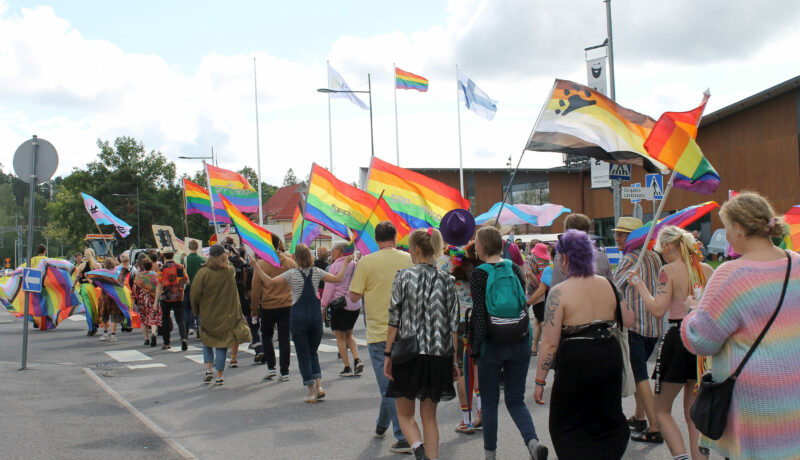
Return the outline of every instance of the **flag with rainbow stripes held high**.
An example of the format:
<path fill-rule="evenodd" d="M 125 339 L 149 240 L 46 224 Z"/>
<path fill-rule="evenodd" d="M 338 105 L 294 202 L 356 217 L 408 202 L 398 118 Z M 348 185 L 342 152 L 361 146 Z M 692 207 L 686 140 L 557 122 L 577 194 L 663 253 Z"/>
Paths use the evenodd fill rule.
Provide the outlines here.
<path fill-rule="evenodd" d="M 406 71 L 399 68 L 395 67 L 395 73 L 396 89 L 407 89 L 416 90 L 422 92 L 427 92 L 429 81 L 423 77 Z"/>
<path fill-rule="evenodd" d="M 247 218 L 224 194 L 220 194 L 220 198 L 225 208 L 243 243 L 248 245 L 256 254 L 260 258 L 267 261 L 274 266 L 280 267 L 280 261 L 272 241 L 272 234 L 266 229 Z"/>
<path fill-rule="evenodd" d="M 355 244 L 359 251 L 365 255 L 375 252 L 379 249 L 378 244 L 375 238 L 375 228 L 377 224 L 383 221 L 390 221 L 396 227 L 398 245 L 402 245 L 402 241 L 406 240 L 411 228 L 405 220 L 394 212 L 386 201 L 383 196 L 379 196 L 376 205 L 363 228 L 358 232 L 358 236 Z"/>
<path fill-rule="evenodd" d="M 206 168 L 209 186 L 210 198 L 214 208 L 214 216 L 218 222 L 231 223 L 225 208 L 221 200 L 220 196 L 223 192 L 229 201 L 234 204 L 237 209 L 245 213 L 257 213 L 259 202 L 257 192 L 243 175 L 232 171 L 206 164 Z"/>
<path fill-rule="evenodd" d="M 290 254 L 294 254 L 296 245 L 300 243 L 310 246 L 311 242 L 319 236 L 322 230 L 320 225 L 314 222 L 308 221 L 304 221 L 304 205 L 303 200 L 301 197 L 293 215 L 292 236 L 289 250 Z M 301 236 L 301 230 L 302 232 L 302 239 Z"/>
<path fill-rule="evenodd" d="M 186 208 L 186 215 L 199 214 L 212 221 L 211 202 L 208 190 L 201 186 L 191 181 L 184 179 L 183 182 L 185 192 Z M 218 222 L 231 223 L 227 215 L 221 215 L 216 217 Z"/>
<path fill-rule="evenodd" d="M 321 225 L 340 237 L 349 239 L 350 235 L 348 228 L 355 229 L 361 229 L 367 221 L 376 203 L 376 198 L 368 193 L 338 179 L 328 170 L 314 163 L 309 183 L 305 211 L 305 218 Z"/>

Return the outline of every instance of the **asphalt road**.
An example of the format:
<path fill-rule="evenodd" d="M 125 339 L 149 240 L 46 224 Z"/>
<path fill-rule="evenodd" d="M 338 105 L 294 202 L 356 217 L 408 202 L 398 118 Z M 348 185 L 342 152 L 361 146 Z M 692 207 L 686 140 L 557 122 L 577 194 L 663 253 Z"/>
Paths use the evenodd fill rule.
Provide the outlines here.
<path fill-rule="evenodd" d="M 139 331 L 119 335 L 119 342 L 112 344 L 85 335 L 85 321 L 66 321 L 54 331 L 29 330 L 28 371 L 19 371 L 22 323 L 2 312 L 0 316 L 0 400 L 3 428 L 0 432 L 0 457 L 12 459 L 90 458 L 313 459 L 375 459 L 410 458 L 387 451 L 393 440 L 390 431 L 384 440 L 373 438 L 379 398 L 366 346 L 358 347 L 366 367 L 361 377 L 343 378 L 337 376 L 343 366 L 337 357 L 333 335 L 327 330 L 319 353 L 327 398 L 314 406 L 302 402 L 305 394 L 293 355 L 289 382 L 263 381 L 265 366 L 253 365 L 252 352 L 242 350 L 239 355 L 240 369 L 226 369 L 224 387 L 202 385 L 203 367 L 199 340 L 190 339 L 190 350 L 182 353 L 178 345 L 170 351 L 142 346 L 143 337 Z M 441 442 L 440 459 L 483 459 L 482 435 L 466 435 L 453 432 L 461 417 L 458 400 L 442 403 L 438 412 Z M 505 408 L 501 407 L 498 458 L 528 459 L 525 447 Z M 550 446 L 547 408 L 533 403 L 533 381 L 530 377 L 526 399 L 541 441 Z M 666 445 L 647 445 L 630 442 L 624 459 L 671 459 Z M 676 400 L 673 413 L 685 434 L 681 397 Z M 360 319 L 355 334 L 363 345 L 364 327 Z M 633 398 L 622 401 L 627 415 L 633 411 Z M 107 385 L 107 392 L 88 372 Z"/>

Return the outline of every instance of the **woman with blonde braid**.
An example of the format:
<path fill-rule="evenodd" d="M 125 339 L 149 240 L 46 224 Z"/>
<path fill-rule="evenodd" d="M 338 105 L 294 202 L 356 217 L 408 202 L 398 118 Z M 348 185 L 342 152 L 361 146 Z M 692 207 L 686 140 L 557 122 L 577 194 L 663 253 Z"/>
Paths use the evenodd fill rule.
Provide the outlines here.
<path fill-rule="evenodd" d="M 684 390 L 684 414 L 688 429 L 689 442 L 692 459 L 707 458 L 706 454 L 699 448 L 699 434 L 692 421 L 689 413 L 696 397 L 695 390 L 697 379 L 697 357 L 686 349 L 680 338 L 681 322 L 688 312 L 685 302 L 687 295 L 699 298 L 705 285 L 713 270 L 709 265 L 700 262 L 702 256 L 691 234 L 676 226 L 665 226 L 660 230 L 655 250 L 661 253 L 666 263 L 659 272 L 658 285 L 655 296 L 651 295 L 646 285 L 640 282 L 637 276 L 631 275 L 631 284 L 636 287 L 648 311 L 658 318 L 668 315 L 669 325 L 663 336 L 653 376 L 655 383 L 654 399 L 656 415 L 664 438 L 674 459 L 685 460 L 689 459 L 680 431 L 671 413 L 673 403 L 680 390 Z M 647 436 L 643 433 L 638 436 Z"/>
<path fill-rule="evenodd" d="M 94 250 L 90 248 L 86 248 L 83 255 L 83 262 L 75 270 L 74 275 L 76 282 L 75 289 L 85 307 L 85 313 L 88 329 L 87 336 L 94 336 L 96 333 L 100 324 L 100 317 L 98 309 L 98 295 L 93 284 L 86 275 L 88 272 L 102 268 L 100 264 L 96 259 Z"/>

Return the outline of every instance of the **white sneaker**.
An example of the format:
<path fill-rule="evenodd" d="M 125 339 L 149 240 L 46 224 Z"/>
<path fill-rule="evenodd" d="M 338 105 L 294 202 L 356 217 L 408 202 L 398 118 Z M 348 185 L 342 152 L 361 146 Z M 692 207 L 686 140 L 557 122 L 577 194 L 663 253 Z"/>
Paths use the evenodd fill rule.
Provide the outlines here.
<path fill-rule="evenodd" d="M 268 369 L 268 370 L 265 377 L 264 376 L 264 380 L 270 380 L 276 377 L 277 373 L 275 369 Z"/>
<path fill-rule="evenodd" d="M 108 339 L 109 338 L 107 333 L 104 333 L 100 338 L 99 340 L 102 341 L 107 341 Z"/>
<path fill-rule="evenodd" d="M 194 337 L 196 335 L 194 329 L 189 329 L 188 336 L 189 337 Z"/>
<path fill-rule="evenodd" d="M 288 381 L 290 380 L 290 376 L 287 374 L 285 375 L 280 375 L 279 380 L 279 381 L 284 382 Z"/>
<path fill-rule="evenodd" d="M 115 343 L 117 342 L 117 338 L 116 335 L 111 334 L 109 342 L 110 341 L 111 343 Z"/>

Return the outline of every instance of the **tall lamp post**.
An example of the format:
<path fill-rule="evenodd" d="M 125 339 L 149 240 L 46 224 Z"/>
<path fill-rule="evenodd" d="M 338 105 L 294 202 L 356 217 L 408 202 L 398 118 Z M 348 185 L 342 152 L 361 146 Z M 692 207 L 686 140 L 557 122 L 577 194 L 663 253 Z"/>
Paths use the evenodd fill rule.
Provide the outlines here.
<path fill-rule="evenodd" d="M 131 197 L 135 196 L 137 203 L 137 247 L 141 249 L 141 242 L 140 235 L 141 237 L 140 228 L 140 209 L 139 188 L 137 184 L 135 194 L 119 194 L 115 193 L 111 196 L 127 197 Z"/>
<path fill-rule="evenodd" d="M 328 94 L 335 93 L 364 93 L 369 95 L 369 103 L 370 125 L 371 151 L 371 155 L 374 156 L 374 145 L 373 122 L 373 116 L 371 94 L 371 78 L 369 73 L 368 75 L 368 90 L 364 91 L 346 90 L 335 90 L 327 88 L 323 88 L 317 89 L 317 92 Z M 332 169 L 332 163 L 330 168 Z"/>

